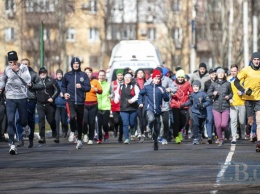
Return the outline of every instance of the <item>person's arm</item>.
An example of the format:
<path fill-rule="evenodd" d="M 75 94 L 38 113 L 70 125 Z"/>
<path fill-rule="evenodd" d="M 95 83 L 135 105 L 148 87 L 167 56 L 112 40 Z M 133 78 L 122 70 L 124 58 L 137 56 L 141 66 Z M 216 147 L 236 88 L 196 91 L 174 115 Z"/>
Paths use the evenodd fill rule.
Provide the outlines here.
<path fill-rule="evenodd" d="M 139 107 L 141 105 L 142 108 L 143 106 L 143 100 L 144 96 L 146 93 L 146 87 L 145 87 L 141 90 L 140 91 L 138 97 L 138 101 Z"/>
<path fill-rule="evenodd" d="M 247 73 L 245 69 L 242 69 L 238 74 L 235 79 L 234 84 L 237 89 L 241 92 L 241 96 L 244 92 L 245 94 L 245 89 L 241 84 L 241 80 L 243 80 L 247 77 Z"/>
<path fill-rule="evenodd" d="M 28 67 L 25 65 L 21 64 L 20 67 L 21 75 L 19 76 L 23 79 L 26 84 L 30 84 L 31 82 L 31 75 L 30 75 Z"/>
<path fill-rule="evenodd" d="M 3 91 L 5 87 L 6 81 L 7 83 L 7 78 L 8 78 L 6 74 L 6 68 L 3 73 L 0 77 L 0 93 L 3 92 Z"/>
<path fill-rule="evenodd" d="M 212 83 L 211 83 L 209 88 L 207 92 L 207 94 L 211 99 L 213 96 L 214 88 L 214 84 Z"/>
<path fill-rule="evenodd" d="M 35 91 L 44 89 L 44 83 L 43 85 L 42 81 L 38 75 L 36 73 L 34 80 L 32 80 L 32 86 L 29 88 Z"/>
<path fill-rule="evenodd" d="M 90 81 L 87 75 L 85 73 L 84 77 L 84 81 L 82 85 L 81 83 L 81 90 L 84 92 L 89 92 L 91 89 Z"/>
<path fill-rule="evenodd" d="M 134 87 L 135 96 L 134 96 L 130 99 L 132 103 L 136 102 L 138 100 L 138 96 L 140 91 L 139 86 L 138 88 L 137 84 L 135 84 Z"/>
<path fill-rule="evenodd" d="M 228 88 L 229 96 L 228 94 L 229 99 L 232 99 L 233 97 L 233 93 L 232 88 L 230 82 L 228 82 L 229 84 Z"/>
<path fill-rule="evenodd" d="M 97 89 L 96 93 L 98 94 L 102 94 L 103 92 L 101 84 L 97 81 Z"/>
<path fill-rule="evenodd" d="M 177 87 L 177 86 L 173 80 L 169 79 L 168 78 L 169 82 L 168 80 L 168 85 L 169 87 L 168 88 L 170 89 L 170 93 L 176 93 L 178 88 Z"/>
<path fill-rule="evenodd" d="M 210 105 L 211 103 L 209 96 L 207 96 L 206 92 L 204 95 L 205 102 L 203 102 L 203 107 L 206 107 Z"/>
<path fill-rule="evenodd" d="M 54 93 L 51 98 L 53 99 L 53 102 L 58 95 L 59 95 L 61 91 L 60 92 L 60 88 L 56 80 L 52 80 L 54 81 L 53 85 L 54 89 Z"/>

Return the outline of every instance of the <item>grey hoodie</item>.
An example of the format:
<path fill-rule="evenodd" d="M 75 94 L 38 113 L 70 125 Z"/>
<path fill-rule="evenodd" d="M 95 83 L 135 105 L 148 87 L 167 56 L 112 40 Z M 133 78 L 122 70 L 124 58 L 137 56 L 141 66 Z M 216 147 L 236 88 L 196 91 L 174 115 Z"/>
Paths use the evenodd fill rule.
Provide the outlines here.
<path fill-rule="evenodd" d="M 171 92 L 169 93 L 176 93 L 177 89 L 178 89 L 176 85 L 173 80 L 166 76 L 163 76 L 161 80 L 161 85 L 166 88 L 170 88 Z M 167 102 L 166 103 L 163 99 L 161 110 L 163 112 L 169 111 L 170 109 L 170 104 L 169 104 L 171 100 L 171 94 L 169 94 L 170 100 Z M 144 85 L 147 85 L 151 83 L 152 82 L 152 78 L 150 77 L 145 83 Z"/>
<path fill-rule="evenodd" d="M 19 64 L 19 68 L 20 68 L 17 74 L 14 72 L 10 66 L 6 67 L 1 77 L 0 78 L 0 89 L 6 88 L 5 89 L 6 99 L 20 99 L 27 98 L 27 85 L 24 84 L 26 83 L 27 84 L 31 83 L 31 77 L 27 66 L 22 64 Z M 25 83 L 22 82 L 19 78 L 18 76 L 19 76 L 23 79 Z"/>

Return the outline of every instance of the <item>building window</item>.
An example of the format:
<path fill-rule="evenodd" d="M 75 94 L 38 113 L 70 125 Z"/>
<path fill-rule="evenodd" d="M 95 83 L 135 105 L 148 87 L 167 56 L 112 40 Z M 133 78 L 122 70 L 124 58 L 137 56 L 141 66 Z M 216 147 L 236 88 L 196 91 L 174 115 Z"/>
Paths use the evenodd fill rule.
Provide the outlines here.
<path fill-rule="evenodd" d="M 55 10 L 55 5 L 59 2 L 56 0 L 26 0 L 25 4 L 26 8 L 26 12 L 54 12 Z"/>
<path fill-rule="evenodd" d="M 71 42 L 75 41 L 75 29 L 73 28 L 69 28 L 68 30 L 67 28 L 67 33 L 66 37 L 67 41 L 73 41 Z"/>
<path fill-rule="evenodd" d="M 14 10 L 14 0 L 5 0 L 5 10 Z"/>
<path fill-rule="evenodd" d="M 81 6 L 82 9 L 85 10 L 86 10 L 92 13 L 96 13 L 98 10 L 97 0 L 89 0 L 89 2 L 87 3 L 83 3 Z"/>
<path fill-rule="evenodd" d="M 6 42 L 13 41 L 14 41 L 14 28 L 12 27 L 8 28 L 6 28 L 5 31 L 5 40 Z"/>
<path fill-rule="evenodd" d="M 96 56 L 92 55 L 94 56 L 89 56 L 89 65 L 92 67 L 99 67 L 98 56 Z"/>
<path fill-rule="evenodd" d="M 95 41 L 99 39 L 99 32 L 97 28 L 90 28 L 89 31 L 89 40 Z"/>
<path fill-rule="evenodd" d="M 180 48 L 182 44 L 182 37 L 183 39 L 182 32 L 182 28 L 177 28 L 173 29 L 173 37 L 176 48 Z"/>
<path fill-rule="evenodd" d="M 148 28 L 147 31 L 147 35 L 148 39 L 153 40 L 157 39 L 156 38 L 156 28 Z"/>
<path fill-rule="evenodd" d="M 176 12 L 180 12 L 181 10 L 181 0 L 172 0 L 171 5 L 171 7 L 172 11 Z"/>

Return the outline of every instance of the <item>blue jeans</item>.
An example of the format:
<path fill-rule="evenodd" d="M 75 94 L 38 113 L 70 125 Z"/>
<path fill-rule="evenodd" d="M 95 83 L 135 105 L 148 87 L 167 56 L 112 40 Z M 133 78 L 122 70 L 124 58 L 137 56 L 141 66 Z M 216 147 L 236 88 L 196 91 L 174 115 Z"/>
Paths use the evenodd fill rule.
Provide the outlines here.
<path fill-rule="evenodd" d="M 129 130 L 128 128 L 129 124 L 131 129 L 132 128 L 135 126 L 135 123 L 137 115 L 137 109 L 136 111 L 132 111 L 122 112 L 124 111 L 120 112 L 120 113 L 123 123 L 123 131 L 125 138 L 125 139 L 129 139 Z"/>
<path fill-rule="evenodd" d="M 206 126 L 208 138 L 212 138 L 213 128 L 214 120 L 212 110 L 212 105 L 210 105 L 206 107 L 207 114 L 206 121 Z"/>
<path fill-rule="evenodd" d="M 9 138 L 9 142 L 10 144 L 14 144 L 15 127 L 14 126 L 15 122 L 15 118 L 16 110 L 18 110 L 19 116 L 19 122 L 23 128 L 24 127 L 26 126 L 28 122 L 27 119 L 28 115 L 27 102 L 27 98 L 23 98 L 25 99 L 6 99 L 6 108 L 8 124 L 7 130 Z"/>

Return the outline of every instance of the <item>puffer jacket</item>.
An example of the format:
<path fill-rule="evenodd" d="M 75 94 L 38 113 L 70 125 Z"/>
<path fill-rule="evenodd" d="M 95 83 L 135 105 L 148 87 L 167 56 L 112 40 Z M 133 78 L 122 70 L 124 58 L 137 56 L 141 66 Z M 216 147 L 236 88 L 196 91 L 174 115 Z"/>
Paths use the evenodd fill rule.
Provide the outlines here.
<path fill-rule="evenodd" d="M 28 67 L 29 72 L 31 76 L 31 82 L 32 86 L 28 88 L 27 93 L 28 99 L 32 100 L 36 100 L 37 98 L 36 91 L 39 90 L 44 89 L 44 87 L 43 83 L 42 83 L 40 78 L 36 72 L 30 67 Z"/>
<path fill-rule="evenodd" d="M 64 97 L 63 97 L 59 94 L 55 100 L 55 103 L 56 107 L 66 107 L 66 101 Z M 61 88 L 62 83 L 62 79 L 60 80 L 56 79 L 57 82 L 60 88 Z"/>
<path fill-rule="evenodd" d="M 219 112 L 221 112 L 225 111 L 225 110 L 230 108 L 230 104 L 229 99 L 232 99 L 233 95 L 233 94 L 230 82 L 226 81 L 227 80 L 223 80 L 221 81 L 217 80 L 211 84 L 209 89 L 207 93 L 210 98 L 213 98 L 213 109 Z M 218 92 L 216 96 L 213 95 L 213 92 L 216 91 Z M 227 101 L 225 98 L 225 96 L 228 96 L 229 98 Z"/>
<path fill-rule="evenodd" d="M 176 108 L 180 109 L 180 105 L 184 104 L 185 103 L 189 100 L 189 96 L 193 93 L 193 89 L 191 85 L 188 81 L 184 81 L 183 83 L 178 83 L 177 79 L 175 82 L 177 86 L 178 89 L 176 93 L 172 95 L 172 98 L 170 103 L 170 107 L 172 108 Z M 188 109 L 188 107 L 183 108 L 186 109 Z"/>

